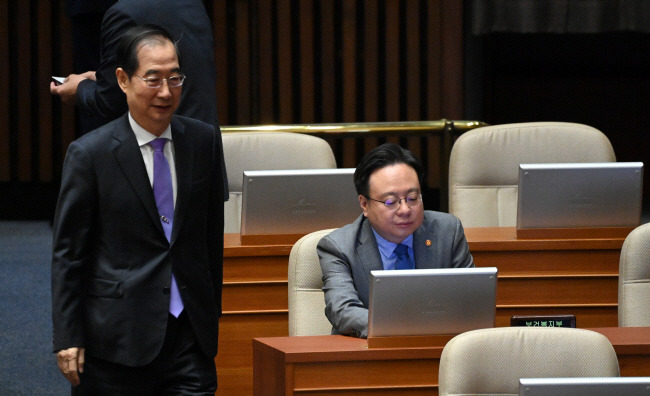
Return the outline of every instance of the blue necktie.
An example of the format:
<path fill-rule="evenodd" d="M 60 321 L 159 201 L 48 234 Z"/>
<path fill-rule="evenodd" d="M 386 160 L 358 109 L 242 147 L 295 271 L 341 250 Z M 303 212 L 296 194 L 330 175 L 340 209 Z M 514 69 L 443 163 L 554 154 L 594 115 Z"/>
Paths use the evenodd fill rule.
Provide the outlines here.
<path fill-rule="evenodd" d="M 153 190 L 162 226 L 168 241 L 170 241 L 174 215 L 173 188 L 169 164 L 164 155 L 164 147 L 168 140 L 165 138 L 157 138 L 149 143 L 154 150 L 154 173 Z M 169 312 L 177 318 L 183 310 L 183 303 L 173 273 L 172 274 L 171 283 Z"/>
<path fill-rule="evenodd" d="M 403 244 L 398 244 L 394 250 L 394 253 L 398 256 L 395 265 L 395 269 L 413 269 L 413 268 L 409 259 L 408 250 L 408 246 Z"/>

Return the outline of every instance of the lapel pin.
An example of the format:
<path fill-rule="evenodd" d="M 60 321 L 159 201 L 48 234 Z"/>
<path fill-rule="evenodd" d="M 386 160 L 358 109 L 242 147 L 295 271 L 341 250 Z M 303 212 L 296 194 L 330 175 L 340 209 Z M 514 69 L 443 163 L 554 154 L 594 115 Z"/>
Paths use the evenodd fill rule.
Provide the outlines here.
<path fill-rule="evenodd" d="M 426 240 L 425 243 L 426 246 L 429 247 L 433 244 L 432 243 L 431 240 Z"/>

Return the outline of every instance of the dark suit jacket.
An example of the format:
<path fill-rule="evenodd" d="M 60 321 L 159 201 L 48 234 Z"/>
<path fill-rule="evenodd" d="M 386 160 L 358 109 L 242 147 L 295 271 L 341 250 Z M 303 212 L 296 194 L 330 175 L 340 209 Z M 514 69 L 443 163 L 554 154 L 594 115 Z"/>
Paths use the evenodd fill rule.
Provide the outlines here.
<path fill-rule="evenodd" d="M 219 318 L 221 314 L 221 291 L 223 275 L 223 186 L 220 169 L 221 155 L 212 127 L 202 122 L 174 115 L 171 125 L 177 175 L 177 194 L 171 241 L 167 241 L 160 222 L 152 189 L 135 135 L 125 115 L 120 118 L 82 137 L 71 144 L 65 158 L 61 188 L 53 229 L 52 293 L 54 342 L 54 351 L 77 346 L 86 348 L 86 353 L 102 359 L 130 366 L 139 366 L 149 363 L 160 351 L 165 335 L 169 305 L 169 287 L 173 269 L 189 320 L 202 350 L 207 356 L 214 357 L 217 351 Z"/>
<path fill-rule="evenodd" d="M 96 81 L 84 80 L 77 87 L 77 104 L 84 113 L 104 119 L 104 123 L 111 121 L 125 113 L 128 109 L 125 96 L 118 85 L 115 73 L 117 68 L 115 54 L 118 43 L 125 31 L 134 26 L 144 24 L 155 24 L 167 29 L 177 42 L 180 55 L 180 65 L 183 72 L 187 77 L 183 85 L 181 99 L 176 114 L 200 120 L 214 126 L 219 136 L 219 146 L 222 151 L 221 139 L 216 106 L 216 70 L 214 56 L 214 40 L 211 22 L 201 0 L 120 0 L 105 12 L 101 30 L 101 56 L 100 65 L 96 73 Z M 224 199 L 228 199 L 225 165 L 223 163 Z"/>
<path fill-rule="evenodd" d="M 366 338 L 368 330 L 368 315 L 370 271 L 375 270 L 382 270 L 383 266 L 375 237 L 370 224 L 366 217 L 361 215 L 355 222 L 334 231 L 320 240 L 317 249 L 323 274 L 323 278 L 326 307 L 325 312 L 333 327 L 332 333 L 351 335 Z M 474 266 L 462 225 L 457 218 L 449 214 L 425 210 L 423 224 L 413 233 L 413 245 L 416 268 L 437 268 L 470 267 Z M 427 240 L 432 242 L 428 247 Z"/>
<path fill-rule="evenodd" d="M 109 7 L 118 0 L 95 0 L 91 1 L 87 0 L 65 0 L 65 10 L 67 15 L 72 16 L 77 16 L 92 13 L 102 13 L 106 11 Z"/>

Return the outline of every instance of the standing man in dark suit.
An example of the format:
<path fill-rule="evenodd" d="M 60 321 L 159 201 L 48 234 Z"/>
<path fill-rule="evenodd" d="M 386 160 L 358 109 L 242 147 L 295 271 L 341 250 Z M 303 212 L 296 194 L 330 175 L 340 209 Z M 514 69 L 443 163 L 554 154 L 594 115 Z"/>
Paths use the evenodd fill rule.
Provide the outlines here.
<path fill-rule="evenodd" d="M 473 262 L 460 220 L 449 214 L 424 210 L 420 187 L 424 172 L 421 163 L 411 152 L 391 143 L 387 143 L 376 148 L 363 157 L 355 171 L 354 181 L 363 213 L 356 221 L 337 230 L 322 238 L 317 246 L 322 270 L 326 306 L 325 313 L 333 327 L 332 333 L 366 338 L 368 333 L 369 284 L 371 270 L 429 268 L 474 267 Z"/>
<path fill-rule="evenodd" d="M 101 56 L 100 65 L 97 71 L 88 71 L 82 74 L 70 74 L 63 85 L 50 84 L 50 93 L 60 96 L 65 103 L 76 103 L 82 112 L 103 119 L 103 124 L 123 115 L 127 108 L 127 104 L 115 77 L 116 63 L 115 53 L 119 40 L 128 29 L 136 25 L 155 24 L 162 27 L 171 33 L 182 57 L 187 60 L 183 70 L 187 77 L 176 114 L 200 120 L 214 126 L 218 136 L 219 149 L 223 151 L 216 107 L 216 71 L 214 55 L 214 39 L 211 22 L 201 0 L 120 0 L 105 12 L 101 28 Z M 224 181 L 224 200 L 228 198 L 225 164 L 222 164 Z"/>
<path fill-rule="evenodd" d="M 177 51 L 170 34 L 156 26 L 137 26 L 125 33 L 117 48 L 117 80 L 127 99 L 128 113 L 72 142 L 66 155 L 54 226 L 52 282 L 54 345 L 60 371 L 72 383 L 74 395 L 213 395 L 217 386 L 214 358 L 217 352 L 223 269 L 223 181 L 221 175 L 221 152 L 212 125 L 173 114 L 178 106 L 185 81 Z"/>

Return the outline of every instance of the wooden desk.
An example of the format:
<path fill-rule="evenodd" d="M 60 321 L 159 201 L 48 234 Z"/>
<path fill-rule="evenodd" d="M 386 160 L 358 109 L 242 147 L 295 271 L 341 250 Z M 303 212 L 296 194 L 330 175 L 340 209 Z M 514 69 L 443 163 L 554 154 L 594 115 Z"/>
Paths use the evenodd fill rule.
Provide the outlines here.
<path fill-rule="evenodd" d="M 511 315 L 550 314 L 575 314 L 578 327 L 617 327 L 617 296 L 618 264 L 623 238 L 611 238 L 580 240 L 517 240 L 515 228 L 467 228 L 466 235 L 476 266 L 496 266 L 499 270 L 497 301 L 497 326 L 508 326 Z M 220 328 L 219 351 L 216 359 L 219 382 L 218 395 L 253 395 L 253 358 L 251 344 L 253 338 L 288 336 L 288 300 L 287 285 L 288 261 L 291 245 L 269 245 L 241 246 L 238 234 L 225 234 L 224 267 L 223 312 Z"/>
<path fill-rule="evenodd" d="M 497 289 L 497 326 L 508 326 L 511 315 L 575 314 L 578 327 L 617 327 L 618 276 L 619 256 L 625 237 L 592 239 L 517 239 L 515 227 L 495 228 L 466 228 L 465 233 L 476 266 L 493 266 L 499 269 Z"/>
<path fill-rule="evenodd" d="M 258 338 L 253 340 L 254 368 L 254 395 L 297 395 L 301 394 L 318 395 L 347 394 L 379 395 L 386 394 L 415 395 L 437 395 L 439 361 L 445 342 L 421 348 L 368 348 L 366 340 L 342 336 Z M 592 328 L 608 337 L 618 355 L 621 376 L 650 376 L 650 328 L 614 328 Z"/>

